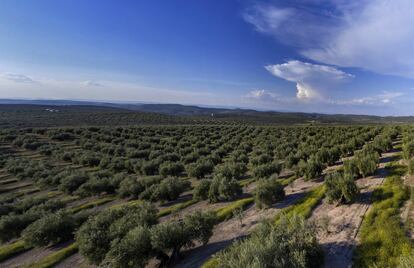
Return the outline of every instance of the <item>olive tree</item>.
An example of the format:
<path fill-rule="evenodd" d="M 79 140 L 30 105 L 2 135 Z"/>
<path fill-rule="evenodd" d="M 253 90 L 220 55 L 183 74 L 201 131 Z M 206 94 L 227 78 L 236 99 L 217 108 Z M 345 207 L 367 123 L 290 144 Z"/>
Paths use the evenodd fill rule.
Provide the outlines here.
<path fill-rule="evenodd" d="M 332 173 L 325 176 L 326 195 L 329 202 L 346 203 L 352 202 L 356 197 L 359 193 L 359 190 L 352 177 L 348 176 L 344 176 L 343 174 L 339 173 Z"/>
<path fill-rule="evenodd" d="M 284 187 L 275 179 L 271 179 L 267 180 L 262 179 L 258 181 L 255 191 L 255 202 L 258 208 L 268 207 L 270 206 L 275 202 L 279 201 L 283 199 L 285 195 Z"/>
<path fill-rule="evenodd" d="M 193 198 L 196 200 L 206 200 L 208 199 L 209 191 L 211 184 L 211 180 L 207 179 L 202 179 L 198 185 L 194 188 L 193 193 Z"/>
<path fill-rule="evenodd" d="M 111 248 L 107 254 L 105 259 L 103 263 L 110 267 L 119 268 L 131 267 L 132 268 L 144 268 L 148 262 L 151 257 L 155 255 L 154 251 L 151 244 L 151 240 L 150 229 L 146 226 L 136 226 L 125 235 L 125 237 L 120 240 L 115 240 L 112 244 Z"/>
<path fill-rule="evenodd" d="M 275 225 L 268 221 L 263 222 L 259 225 L 248 239 L 239 240 L 234 243 L 225 251 L 219 252 L 216 256 L 217 262 L 222 267 L 315 267 L 319 267 L 323 262 L 323 253 L 315 235 L 315 227 L 300 217 L 295 215 L 291 217 L 282 217 Z"/>
<path fill-rule="evenodd" d="M 231 200 L 238 196 L 242 193 L 242 188 L 236 179 L 229 178 L 221 175 L 215 175 L 210 185 L 210 187 L 208 195 L 210 202 L 217 202 L 221 200 Z"/>
<path fill-rule="evenodd" d="M 27 227 L 22 233 L 24 241 L 29 245 L 36 246 L 46 246 L 50 244 L 58 244 L 56 243 L 67 241 L 73 238 L 73 233 L 75 229 L 76 225 L 74 218 L 63 212 L 57 213 L 52 213 L 45 216 L 34 222 Z"/>

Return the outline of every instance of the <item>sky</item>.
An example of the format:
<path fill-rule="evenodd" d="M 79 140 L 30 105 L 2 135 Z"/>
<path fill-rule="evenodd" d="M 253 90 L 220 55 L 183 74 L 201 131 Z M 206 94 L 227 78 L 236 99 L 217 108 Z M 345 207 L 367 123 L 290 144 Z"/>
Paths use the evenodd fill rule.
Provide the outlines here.
<path fill-rule="evenodd" d="M 0 98 L 17 99 L 62 99 L 125 102 L 175 103 L 223 107 L 236 107 L 263 110 L 386 115 L 414 115 L 414 15 L 414 0 L 279 0 L 270 1 L 232 0 L 176 0 L 172 1 L 152 0 L 1 0 L 0 5 Z"/>

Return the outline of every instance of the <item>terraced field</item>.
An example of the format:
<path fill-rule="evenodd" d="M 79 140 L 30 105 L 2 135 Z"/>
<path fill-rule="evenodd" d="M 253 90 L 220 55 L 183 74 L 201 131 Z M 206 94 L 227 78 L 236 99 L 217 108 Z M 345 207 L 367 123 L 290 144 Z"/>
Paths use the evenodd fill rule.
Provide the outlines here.
<path fill-rule="evenodd" d="M 232 259 L 232 251 L 252 240 L 251 236 L 263 221 L 274 221 L 278 227 L 279 219 L 296 215 L 310 220 L 317 229 L 315 240 L 325 253 L 325 267 L 349 267 L 353 262 L 353 253 L 360 242 L 358 236 L 364 216 L 370 209 L 373 191 L 381 186 L 387 173 L 386 166 L 399 154 L 395 148 L 404 132 L 398 127 L 365 126 L 281 127 L 265 126 L 153 126 L 10 129 L 0 131 L 0 240 L 0 267 L 93 267 L 104 264 L 113 267 L 172 266 L 179 267 L 218 266 L 224 258 Z M 356 169 L 352 173 L 359 190 L 354 199 L 347 201 L 341 198 L 332 202 L 330 186 L 325 186 L 324 178 L 348 174 L 352 159 Z M 370 168 L 359 167 L 359 162 L 374 163 Z M 306 259 L 307 265 L 312 265 L 311 260 Z M 148 241 L 144 246 L 138 241 Z M 94 230 L 100 230 L 97 237 Z"/>

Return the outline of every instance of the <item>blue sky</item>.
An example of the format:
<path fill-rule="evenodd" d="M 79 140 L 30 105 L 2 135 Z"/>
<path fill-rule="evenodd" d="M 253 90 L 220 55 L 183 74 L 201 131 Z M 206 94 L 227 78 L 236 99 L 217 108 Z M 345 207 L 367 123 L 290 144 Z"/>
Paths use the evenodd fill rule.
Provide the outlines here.
<path fill-rule="evenodd" d="M 163 1 L 159 0 L 138 1 L 92 0 L 1 0 L 0 5 L 0 98 L 63 99 L 174 103 L 251 108 L 266 110 L 393 115 L 414 115 L 414 3 L 408 0 L 360 0 L 356 1 L 336 0 L 247 1 L 229 0 L 196 1 L 190 0 Z"/>

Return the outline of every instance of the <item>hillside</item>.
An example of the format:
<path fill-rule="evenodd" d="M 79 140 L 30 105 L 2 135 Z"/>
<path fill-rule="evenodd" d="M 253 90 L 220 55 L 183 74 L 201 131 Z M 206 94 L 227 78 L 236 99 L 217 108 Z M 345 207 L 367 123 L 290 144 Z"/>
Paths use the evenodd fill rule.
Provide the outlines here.
<path fill-rule="evenodd" d="M 245 109 L 210 108 L 175 104 L 135 104 L 70 101 L 38 100 L 25 101 L 13 100 L 0 100 L 0 126 L 5 127 L 20 126 L 18 127 L 81 125 L 125 125 L 148 124 L 223 124 L 281 124 L 285 125 L 298 124 L 371 124 L 394 123 L 409 123 L 414 122 L 414 117 L 410 116 L 402 117 L 386 117 L 367 115 L 324 114 L 312 113 L 261 111 Z"/>

